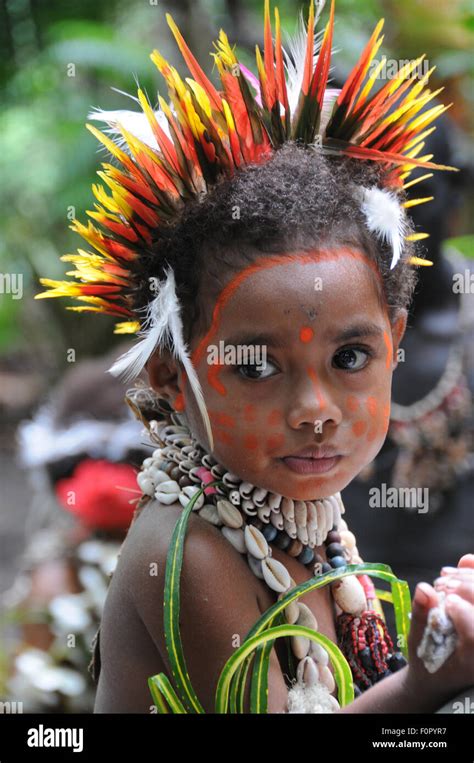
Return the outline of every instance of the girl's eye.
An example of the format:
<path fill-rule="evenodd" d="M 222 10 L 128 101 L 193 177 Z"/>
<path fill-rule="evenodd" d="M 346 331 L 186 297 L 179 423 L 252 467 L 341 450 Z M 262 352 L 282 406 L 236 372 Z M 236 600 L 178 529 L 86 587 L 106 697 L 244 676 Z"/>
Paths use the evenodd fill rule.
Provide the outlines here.
<path fill-rule="evenodd" d="M 237 371 L 243 378 L 258 380 L 268 378 L 274 375 L 275 372 L 278 372 L 278 368 L 268 360 L 260 364 L 246 364 L 237 366 Z"/>
<path fill-rule="evenodd" d="M 333 363 L 338 368 L 349 371 L 354 371 L 361 370 L 367 363 L 371 353 L 369 351 L 358 348 L 348 348 L 341 350 L 334 355 Z"/>

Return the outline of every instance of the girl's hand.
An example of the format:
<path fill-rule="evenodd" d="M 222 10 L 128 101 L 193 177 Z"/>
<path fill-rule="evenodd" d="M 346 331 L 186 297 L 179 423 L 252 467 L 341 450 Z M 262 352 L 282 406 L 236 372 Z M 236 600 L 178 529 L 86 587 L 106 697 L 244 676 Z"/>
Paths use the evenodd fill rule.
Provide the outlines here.
<path fill-rule="evenodd" d="M 413 603 L 410 633 L 408 643 L 409 661 L 407 679 L 415 691 L 431 694 L 434 700 L 442 703 L 465 689 L 474 685 L 474 661 L 472 656 L 474 652 L 474 554 L 467 554 L 460 559 L 457 568 L 443 568 L 434 588 L 426 583 L 419 583 L 416 588 Z M 459 639 L 457 649 L 434 674 L 430 674 L 416 654 L 416 650 L 421 640 L 426 623 L 428 611 L 438 604 L 438 594 L 441 590 L 446 592 L 446 611 L 452 620 Z"/>

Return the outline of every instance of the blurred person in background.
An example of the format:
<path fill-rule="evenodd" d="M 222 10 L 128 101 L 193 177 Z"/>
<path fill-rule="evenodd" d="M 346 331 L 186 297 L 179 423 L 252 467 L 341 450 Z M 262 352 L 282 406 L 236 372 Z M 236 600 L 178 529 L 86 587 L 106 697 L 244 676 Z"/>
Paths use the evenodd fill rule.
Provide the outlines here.
<path fill-rule="evenodd" d="M 6 696 L 11 701 L 21 701 L 25 712 L 92 712 L 94 689 L 88 670 L 91 644 L 100 619 L 109 581 L 134 511 L 134 500 L 139 494 L 136 484 L 136 467 L 148 451 L 145 444 L 140 450 L 141 428 L 124 403 L 125 387 L 107 372 L 112 356 L 99 359 L 83 361 L 67 373 L 32 420 L 21 423 L 18 433 L 18 455 L 31 488 L 31 504 L 25 532 L 27 540 L 19 575 L 0 601 L 6 622 L 10 623 L 14 632 L 2 634 L 8 640 L 7 657 Z"/>

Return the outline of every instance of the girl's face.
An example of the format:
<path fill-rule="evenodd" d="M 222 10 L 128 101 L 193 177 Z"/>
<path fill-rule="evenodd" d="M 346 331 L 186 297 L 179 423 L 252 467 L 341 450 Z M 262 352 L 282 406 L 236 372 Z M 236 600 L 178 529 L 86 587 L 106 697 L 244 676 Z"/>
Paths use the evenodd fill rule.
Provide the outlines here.
<path fill-rule="evenodd" d="M 212 425 L 215 458 L 229 470 L 252 484 L 303 501 L 326 496 L 343 489 L 379 452 L 388 430 L 392 375 L 398 346 L 407 320 L 404 312 L 392 327 L 377 290 L 376 281 L 379 277 L 363 253 L 343 248 L 329 252 L 262 258 L 230 280 L 217 300 L 211 327 L 206 335 L 196 340 L 191 348 Z M 185 412 L 192 430 L 202 444 L 207 447 L 203 424 L 189 384 L 179 375 L 181 393 L 176 401 Z"/>

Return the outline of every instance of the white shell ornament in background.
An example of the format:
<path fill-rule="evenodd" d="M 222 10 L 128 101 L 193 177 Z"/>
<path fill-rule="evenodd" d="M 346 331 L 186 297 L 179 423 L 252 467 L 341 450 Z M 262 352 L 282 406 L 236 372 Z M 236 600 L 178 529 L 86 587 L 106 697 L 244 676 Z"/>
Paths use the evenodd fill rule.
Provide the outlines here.
<path fill-rule="evenodd" d="M 331 587 L 333 598 L 343 611 L 347 612 L 354 615 L 360 615 L 367 607 L 367 603 L 365 593 L 363 587 L 355 575 L 348 575 L 333 583 Z"/>

